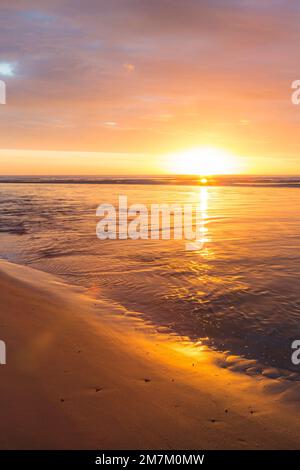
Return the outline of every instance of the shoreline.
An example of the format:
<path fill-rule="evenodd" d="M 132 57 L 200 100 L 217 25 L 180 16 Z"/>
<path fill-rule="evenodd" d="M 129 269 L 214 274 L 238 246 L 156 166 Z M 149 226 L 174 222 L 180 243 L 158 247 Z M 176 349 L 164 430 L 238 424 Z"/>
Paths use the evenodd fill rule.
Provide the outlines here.
<path fill-rule="evenodd" d="M 141 319 L 113 303 L 88 297 L 85 289 L 68 285 L 52 275 L 19 265 L 0 260 L 0 290 L 1 296 L 0 339 L 5 341 L 7 350 L 7 364 L 0 366 L 1 379 L 0 396 L 2 407 L 0 425 L 0 449 L 295 449 L 299 448 L 300 423 L 295 412 L 297 405 L 284 403 L 296 394 L 280 381 L 246 376 L 217 365 L 217 355 L 201 346 L 178 340 L 169 334 L 158 333 Z"/>

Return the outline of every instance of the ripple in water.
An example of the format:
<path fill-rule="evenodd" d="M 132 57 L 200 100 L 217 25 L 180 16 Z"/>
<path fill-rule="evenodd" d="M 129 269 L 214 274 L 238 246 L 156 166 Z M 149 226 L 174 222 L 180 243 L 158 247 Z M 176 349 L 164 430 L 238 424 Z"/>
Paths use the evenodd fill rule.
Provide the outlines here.
<path fill-rule="evenodd" d="M 300 190 L 295 187 L 230 187 L 161 186 L 156 185 L 64 184 L 55 185 L 46 184 L 0 184 L 0 206 L 1 210 L 0 233 L 1 241 L 0 256 L 60 275 L 72 283 L 83 285 L 141 314 L 156 325 L 165 326 L 175 334 L 189 336 L 193 341 L 202 338 L 212 348 L 242 357 L 248 361 L 246 369 L 253 374 L 262 365 L 261 371 L 272 376 L 279 367 L 287 377 L 298 377 L 298 367 L 291 364 L 291 344 L 294 339 L 300 339 L 300 255 L 299 216 Z M 117 203 L 117 196 L 126 194 L 130 203 L 198 203 L 202 211 L 205 238 L 202 250 L 187 252 L 183 241 L 163 241 L 131 240 L 101 241 L 96 238 L 96 207 L 103 202 Z M 240 366 L 236 360 L 231 366 L 238 370 Z"/>

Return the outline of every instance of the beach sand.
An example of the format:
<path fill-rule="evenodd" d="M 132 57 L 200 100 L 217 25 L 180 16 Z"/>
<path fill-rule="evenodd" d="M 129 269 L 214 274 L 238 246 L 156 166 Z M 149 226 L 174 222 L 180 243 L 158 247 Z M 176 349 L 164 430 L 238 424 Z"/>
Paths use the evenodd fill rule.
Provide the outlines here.
<path fill-rule="evenodd" d="M 29 268 L 0 261 L 0 339 L 5 341 L 7 349 L 7 364 L 0 366 L 1 381 L 0 386 L 0 449 L 249 449 L 300 448 L 300 426 L 296 404 L 285 404 L 280 393 L 272 393 L 277 381 L 254 378 L 218 367 L 214 360 L 215 355 L 204 348 L 181 341 L 165 333 L 158 333 L 140 318 L 105 300 L 100 301 L 88 296 L 84 289 L 66 285 L 58 278 Z"/>

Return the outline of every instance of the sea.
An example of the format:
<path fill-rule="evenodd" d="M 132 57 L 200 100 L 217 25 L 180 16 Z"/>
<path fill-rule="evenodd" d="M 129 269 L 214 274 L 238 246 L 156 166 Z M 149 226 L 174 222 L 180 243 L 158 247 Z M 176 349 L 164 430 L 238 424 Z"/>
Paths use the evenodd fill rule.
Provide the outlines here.
<path fill-rule="evenodd" d="M 140 316 L 159 331 L 166 331 L 175 336 L 204 344 L 212 350 L 254 361 L 257 366 L 248 370 L 260 374 L 266 370 L 277 371 L 280 376 L 293 380 L 300 380 L 300 366 L 292 362 L 292 342 L 300 338 L 300 177 L 280 177 L 232 176 L 209 178 L 203 185 L 197 176 L 107 177 L 54 176 L 48 177 L 7 177 L 0 177 L 0 258 L 55 274 L 71 284 L 85 287 L 90 295 L 107 299 L 125 307 L 127 311 Z M 95 233 L 99 217 L 95 214 L 100 204 L 113 204 L 117 209 L 119 196 L 127 196 L 128 204 L 193 204 L 199 208 L 203 237 L 197 249 L 187 250 L 185 240 L 141 239 L 99 239 Z"/>

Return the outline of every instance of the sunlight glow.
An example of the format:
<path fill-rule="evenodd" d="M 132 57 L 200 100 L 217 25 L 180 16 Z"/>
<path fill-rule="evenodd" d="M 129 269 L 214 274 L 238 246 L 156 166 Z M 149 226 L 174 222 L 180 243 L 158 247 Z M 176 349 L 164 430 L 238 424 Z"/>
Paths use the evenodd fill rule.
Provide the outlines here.
<path fill-rule="evenodd" d="M 14 75 L 14 68 L 13 64 L 9 63 L 2 62 L 1 64 L 0 62 L 0 75 L 4 76 L 11 77 Z"/>
<path fill-rule="evenodd" d="M 209 176 L 218 175 L 235 174 L 239 172 L 239 163 L 233 155 L 223 149 L 212 147 L 199 147 L 181 153 L 169 155 L 169 161 L 170 169 L 173 173 L 185 175 L 192 175 Z M 201 178 L 200 183 L 204 184 L 208 183 L 206 178 Z"/>

